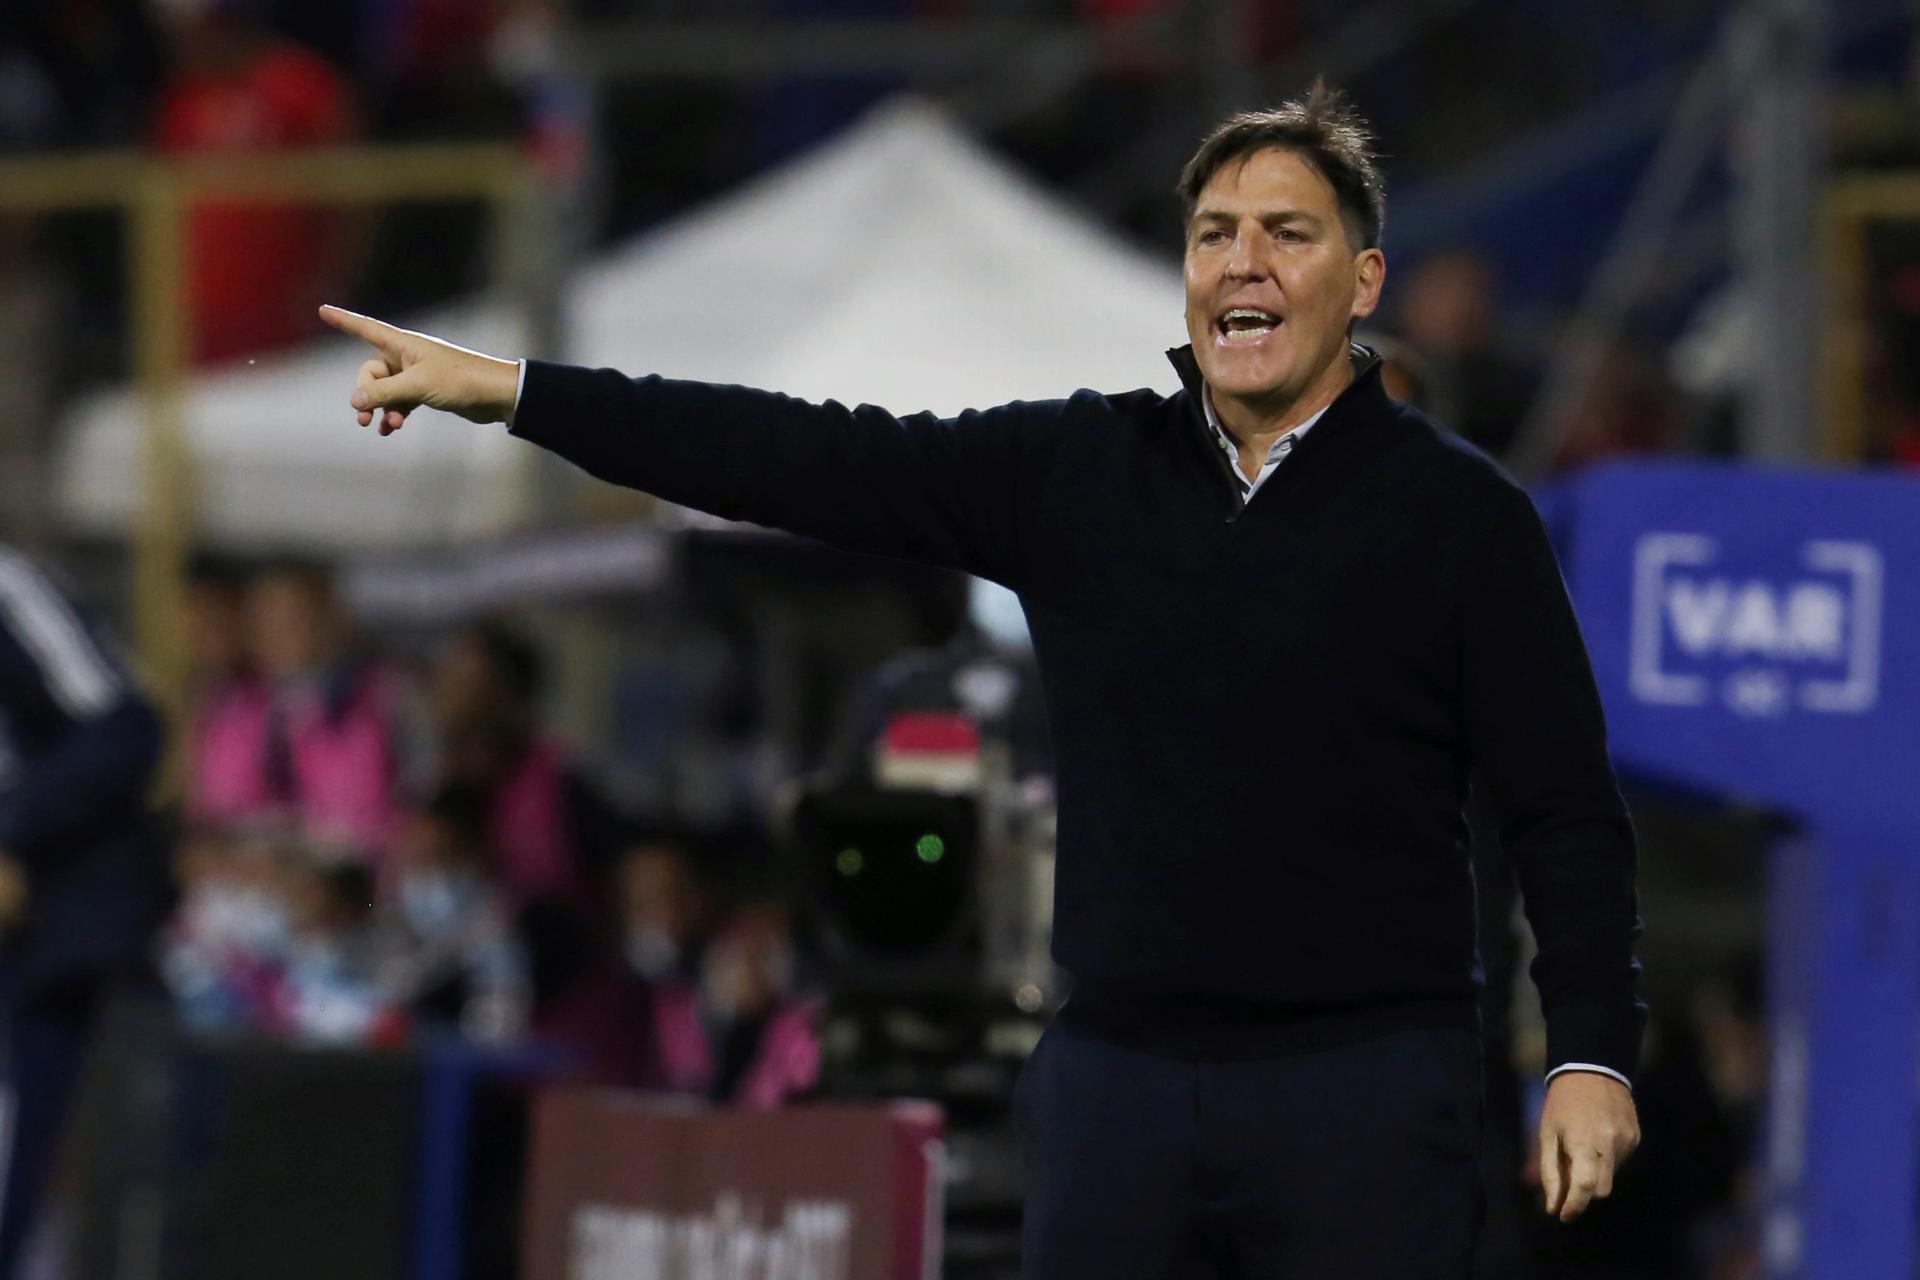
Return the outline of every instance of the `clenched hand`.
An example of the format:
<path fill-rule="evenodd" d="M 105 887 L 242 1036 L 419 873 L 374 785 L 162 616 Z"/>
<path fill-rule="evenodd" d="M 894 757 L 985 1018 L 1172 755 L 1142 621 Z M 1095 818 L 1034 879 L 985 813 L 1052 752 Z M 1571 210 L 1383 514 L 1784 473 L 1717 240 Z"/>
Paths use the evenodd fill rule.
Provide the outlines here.
<path fill-rule="evenodd" d="M 368 343 L 377 354 L 362 364 L 350 401 L 361 426 L 377 425 L 382 436 L 398 431 L 412 410 L 421 406 L 440 409 L 478 423 L 511 421 L 518 384 L 518 362 L 490 357 L 425 334 L 406 330 L 334 306 L 321 306 L 320 318 L 331 326 Z"/>
<path fill-rule="evenodd" d="M 1630 1090 L 1615 1079 L 1596 1072 L 1569 1071 L 1556 1076 L 1549 1085 L 1538 1137 L 1538 1167 L 1546 1211 L 1569 1223 L 1588 1208 L 1592 1200 L 1610 1196 L 1616 1170 L 1640 1144 L 1640 1129 Z"/>

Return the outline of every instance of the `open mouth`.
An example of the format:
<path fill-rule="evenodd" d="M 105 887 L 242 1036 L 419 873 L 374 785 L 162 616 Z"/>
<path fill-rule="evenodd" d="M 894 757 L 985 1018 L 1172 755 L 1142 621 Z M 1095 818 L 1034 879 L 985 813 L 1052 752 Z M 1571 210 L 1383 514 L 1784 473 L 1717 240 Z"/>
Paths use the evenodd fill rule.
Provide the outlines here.
<path fill-rule="evenodd" d="M 1256 345 L 1276 331 L 1282 321 L 1272 313 L 1253 308 L 1233 308 L 1224 313 L 1215 324 L 1221 342 L 1226 345 Z"/>

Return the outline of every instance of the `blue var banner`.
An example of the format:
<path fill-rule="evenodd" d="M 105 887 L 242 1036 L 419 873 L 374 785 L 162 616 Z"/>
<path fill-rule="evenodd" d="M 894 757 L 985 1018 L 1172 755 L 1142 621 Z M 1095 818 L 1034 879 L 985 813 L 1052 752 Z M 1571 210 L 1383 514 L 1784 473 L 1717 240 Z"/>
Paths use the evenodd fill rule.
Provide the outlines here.
<path fill-rule="evenodd" d="M 1903 825 L 1915 814 L 1911 780 L 1920 776 L 1920 665 L 1913 645 L 1893 643 L 1920 624 L 1920 482 L 1892 474 L 1773 470 L 1722 464 L 1621 464 L 1596 470 L 1545 496 L 1607 708 L 1615 753 L 1625 766 L 1773 805 L 1806 817 L 1841 808 L 1857 820 L 1872 813 Z"/>
<path fill-rule="evenodd" d="M 1771 853 L 1768 1011 L 1773 1070 L 1763 1165 L 1766 1181 L 1762 1250 L 1768 1280 L 1912 1280 L 1917 1262 L 1916 1032 L 1920 1030 L 1920 645 L 1920 482 L 1892 473 L 1776 470 L 1700 463 L 1651 463 L 1608 466 L 1541 494 L 1605 700 L 1614 756 L 1622 770 L 1757 804 L 1797 819 L 1801 831 Z"/>

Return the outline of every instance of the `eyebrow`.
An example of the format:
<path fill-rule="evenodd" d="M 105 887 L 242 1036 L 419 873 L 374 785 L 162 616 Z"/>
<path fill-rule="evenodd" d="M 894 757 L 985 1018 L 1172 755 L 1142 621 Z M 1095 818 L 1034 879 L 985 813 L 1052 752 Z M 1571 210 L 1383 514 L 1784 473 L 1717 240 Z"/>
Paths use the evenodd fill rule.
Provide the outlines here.
<path fill-rule="evenodd" d="M 1323 222 L 1318 216 L 1303 210 L 1287 208 L 1262 212 L 1256 215 L 1259 221 L 1266 225 L 1292 222 L 1320 226 Z M 1213 208 L 1203 208 L 1195 211 L 1190 221 L 1190 225 L 1205 223 L 1219 224 L 1237 222 L 1240 216 L 1228 210 Z"/>

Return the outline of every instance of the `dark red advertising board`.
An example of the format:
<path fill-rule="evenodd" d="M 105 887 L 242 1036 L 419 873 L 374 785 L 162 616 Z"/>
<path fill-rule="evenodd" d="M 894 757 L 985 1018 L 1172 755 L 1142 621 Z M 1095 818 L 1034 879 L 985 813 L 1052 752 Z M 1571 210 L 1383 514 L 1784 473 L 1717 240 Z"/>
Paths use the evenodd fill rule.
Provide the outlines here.
<path fill-rule="evenodd" d="M 544 1094 L 536 1108 L 524 1259 L 526 1280 L 936 1280 L 939 1273 L 943 1118 L 934 1104 L 809 1105 L 768 1112 L 710 1108 L 619 1091 L 568 1089 Z"/>

